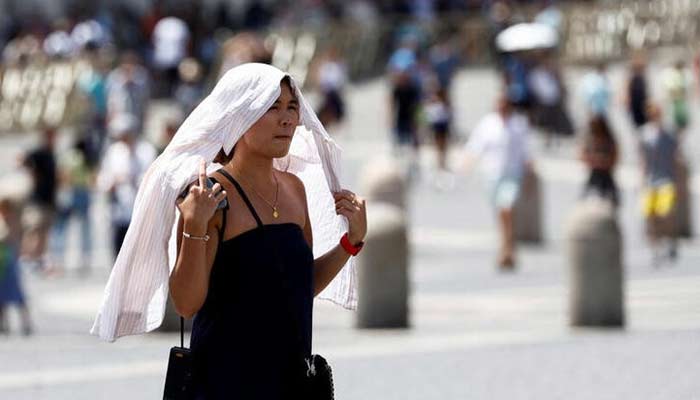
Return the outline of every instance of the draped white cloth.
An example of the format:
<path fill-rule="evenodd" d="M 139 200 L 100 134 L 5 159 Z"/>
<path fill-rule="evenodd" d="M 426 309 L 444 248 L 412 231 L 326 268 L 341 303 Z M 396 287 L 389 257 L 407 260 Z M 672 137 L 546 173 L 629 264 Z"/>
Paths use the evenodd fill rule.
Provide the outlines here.
<path fill-rule="evenodd" d="M 188 184 L 196 179 L 200 159 L 211 163 L 221 148 L 228 154 L 243 135 L 269 108 L 279 96 L 281 80 L 288 75 L 275 67 L 263 64 L 251 63 L 233 68 L 222 77 L 213 90 L 186 119 L 162 154 L 156 159 L 145 174 L 139 188 L 131 223 L 105 289 L 103 301 L 90 333 L 111 342 L 122 336 L 152 331 L 161 325 L 168 296 L 168 279 L 175 262 L 175 238 L 173 233 L 176 222 L 176 198 Z M 292 79 L 292 85 L 300 104 L 300 124 L 297 128 L 288 155 L 274 162 L 275 168 L 296 174 L 305 184 L 310 218 L 314 234 L 314 256 L 318 257 L 334 247 L 347 229 L 347 219 L 336 214 L 331 191 L 341 190 L 339 179 L 341 150 L 328 134 Z M 348 309 L 356 308 L 357 301 L 354 263 L 352 257 L 331 283 L 318 297 L 329 300 Z M 216 164 L 208 164 L 209 172 L 221 167 Z"/>

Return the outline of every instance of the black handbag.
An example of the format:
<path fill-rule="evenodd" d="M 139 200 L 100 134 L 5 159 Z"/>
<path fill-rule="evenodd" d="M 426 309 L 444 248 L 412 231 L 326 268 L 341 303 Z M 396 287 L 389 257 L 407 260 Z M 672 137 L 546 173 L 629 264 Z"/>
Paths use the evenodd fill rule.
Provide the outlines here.
<path fill-rule="evenodd" d="M 180 316 L 180 326 L 181 346 L 176 346 L 171 348 L 170 352 L 163 396 L 163 400 L 190 400 L 194 398 L 193 387 L 193 356 L 190 349 L 184 347 L 184 318 Z M 220 209 L 228 207 L 227 199 L 223 199 L 218 205 L 216 209 Z M 211 189 L 217 181 L 208 177 L 207 182 L 208 188 Z M 189 191 L 189 185 L 179 196 L 184 199 Z"/>
<path fill-rule="evenodd" d="M 305 382 L 307 393 L 307 398 L 313 400 L 334 400 L 334 388 L 332 370 L 326 359 L 319 355 L 312 355 L 309 359 L 305 357 L 307 371 L 306 372 Z"/>
<path fill-rule="evenodd" d="M 301 367 L 300 376 L 303 393 L 305 399 L 314 400 L 334 400 L 334 386 L 332 368 L 325 358 L 317 354 L 312 354 L 309 358 L 300 352 L 299 357 Z M 302 337 L 300 329 L 297 329 L 297 337 L 300 345 L 297 347 L 301 350 Z M 295 327 L 299 328 L 300 326 L 296 318 L 292 318 Z M 295 315 L 291 309 L 289 315 Z"/>
<path fill-rule="evenodd" d="M 192 386 L 193 368 L 192 354 L 190 349 L 184 347 L 184 318 L 180 317 L 181 346 L 171 347 L 164 389 L 163 400 L 190 400 L 194 398 Z"/>

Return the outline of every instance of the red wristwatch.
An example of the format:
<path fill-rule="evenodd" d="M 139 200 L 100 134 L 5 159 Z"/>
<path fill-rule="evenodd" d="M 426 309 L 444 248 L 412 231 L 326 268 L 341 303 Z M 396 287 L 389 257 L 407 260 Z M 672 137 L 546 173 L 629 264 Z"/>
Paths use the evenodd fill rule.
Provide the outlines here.
<path fill-rule="evenodd" d="M 340 243 L 344 250 L 349 254 L 353 256 L 355 256 L 359 253 L 362 248 L 365 242 L 361 242 L 356 245 L 356 246 L 352 244 L 349 240 L 348 235 L 346 232 L 342 237 L 340 241 Z"/>

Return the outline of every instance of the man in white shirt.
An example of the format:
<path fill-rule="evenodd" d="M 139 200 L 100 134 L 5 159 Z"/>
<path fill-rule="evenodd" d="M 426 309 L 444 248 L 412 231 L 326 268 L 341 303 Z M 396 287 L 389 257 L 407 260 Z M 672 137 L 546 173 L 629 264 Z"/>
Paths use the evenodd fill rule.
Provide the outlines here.
<path fill-rule="evenodd" d="M 188 55 L 188 45 L 190 38 L 190 31 L 186 23 L 182 20 L 176 17 L 171 16 L 162 19 L 156 24 L 152 35 L 153 49 L 153 57 L 154 65 L 160 73 L 165 82 L 158 82 L 165 85 L 165 93 L 158 93 L 170 96 L 178 80 L 178 66 L 183 59 Z"/>
<path fill-rule="evenodd" d="M 119 252 L 131 219 L 138 188 L 143 175 L 156 157 L 156 150 L 151 144 L 137 138 L 136 133 L 137 122 L 135 117 L 129 114 L 119 114 L 110 121 L 109 132 L 114 141 L 107 149 L 98 176 L 97 184 L 100 189 L 109 195 L 111 210 L 111 218 L 113 230 L 113 243 L 115 256 Z"/>
<path fill-rule="evenodd" d="M 496 111 L 488 114 L 482 118 L 470 136 L 465 148 L 466 152 L 465 166 L 470 167 L 475 161 L 479 161 L 481 172 L 490 189 L 490 195 L 492 203 L 498 214 L 502 248 L 499 260 L 499 266 L 505 270 L 511 270 L 515 267 L 513 227 L 513 208 L 519 195 L 522 181 L 526 168 L 530 168 L 530 158 L 527 140 L 530 127 L 526 117 L 515 112 L 505 96 L 501 96 L 498 101 Z"/>

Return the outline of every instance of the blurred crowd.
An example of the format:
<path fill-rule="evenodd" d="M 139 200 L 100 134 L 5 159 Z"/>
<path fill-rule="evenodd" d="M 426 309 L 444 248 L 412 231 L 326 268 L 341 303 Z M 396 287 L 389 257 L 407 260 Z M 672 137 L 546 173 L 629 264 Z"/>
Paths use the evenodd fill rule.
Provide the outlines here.
<path fill-rule="evenodd" d="M 572 91 L 585 106 L 585 119 L 575 124 L 569 114 L 568 91 L 556 62 L 556 53 L 551 50 L 533 49 L 505 55 L 502 70 L 502 92 L 494 113 L 484 117 L 470 136 L 465 148 L 468 160 L 480 159 L 490 191 L 490 197 L 498 215 L 502 246 L 498 264 L 501 268 L 509 270 L 515 266 L 515 226 L 517 205 L 524 201 L 527 207 L 539 207 L 539 201 L 528 188 L 536 181 L 535 157 L 531 154 L 526 137 L 534 132 L 542 134 L 546 149 L 556 150 L 561 142 L 576 137 L 575 145 L 579 148 L 578 157 L 590 171 L 581 195 L 582 201 L 597 201 L 615 211 L 622 203 L 614 172 L 622 152 L 617 130 L 632 128 L 634 148 L 627 150 L 636 154 L 641 182 L 640 214 L 644 218 L 653 266 L 671 265 L 677 260 L 679 239 L 691 236 L 690 197 L 688 182 L 688 162 L 682 150 L 691 114 L 689 102 L 700 79 L 700 70 L 687 68 L 683 58 L 666 66 L 659 75 L 648 76 L 646 55 L 640 52 L 631 56 L 625 84 L 613 86 L 608 78 L 606 65 L 602 63 L 592 69 Z M 628 116 L 629 125 L 615 127 L 610 118 L 612 107 L 623 106 Z M 661 92 L 652 97 L 651 85 L 663 88 Z"/>
<path fill-rule="evenodd" d="M 527 144 L 533 129 L 543 133 L 548 148 L 555 149 L 573 136 L 580 125 L 580 158 L 591 171 L 581 196 L 603 199 L 616 209 L 621 201 L 613 173 L 621 150 L 608 117 L 614 98 L 623 97 L 637 136 L 645 188 L 643 214 L 646 219 L 655 264 L 677 257 L 677 240 L 679 236 L 678 218 L 687 167 L 679 150 L 691 115 L 687 99 L 700 80 L 700 61 L 680 60 L 660 75 L 665 92 L 663 98 L 651 99 L 644 57 L 632 58 L 625 93 L 614 93 L 603 63 L 587 75 L 576 89 L 587 106 L 587 120 L 575 124 L 568 112 L 569 91 L 564 82 L 557 48 L 566 20 L 554 1 L 438 0 L 370 1 L 271 1 L 217 2 L 156 0 L 151 2 L 68 2 L 60 19 L 49 19 L 17 2 L 8 2 L 0 27 L 3 78 L 0 101 L 0 126 L 4 109 L 24 113 L 11 101 L 36 96 L 47 102 L 65 78 L 57 67 L 48 90 L 37 84 L 13 84 L 11 71 L 21 71 L 22 83 L 32 66 L 67 63 L 75 64 L 68 76 L 76 83 L 69 89 L 61 89 L 80 105 L 71 123 L 70 144 L 59 149 L 56 138 L 64 131 L 48 118 L 39 123 L 41 142 L 22 156 L 19 165 L 28 172 L 33 184 L 27 202 L 0 189 L 0 332 L 7 331 L 4 305 L 19 304 L 24 334 L 32 333 L 32 325 L 20 282 L 20 268 L 52 277 L 64 271 L 67 225 L 75 219 L 79 228 L 81 275 L 88 275 L 93 263 L 94 237 L 90 216 L 95 194 L 102 193 L 108 198 L 112 252 L 117 255 L 127 230 L 142 175 L 221 74 L 239 64 L 250 61 L 273 63 L 274 49 L 261 32 L 274 27 L 313 26 L 345 21 L 362 24 L 377 23 L 387 16 L 405 16 L 408 22 L 397 26 L 384 68 L 389 86 L 388 112 L 395 153 L 407 161 L 412 179 L 420 175 L 418 159 L 422 144 L 431 143 L 436 153 L 436 190 L 448 190 L 454 185 L 454 169 L 448 161 L 449 146 L 455 143 L 454 115 L 459 112 L 453 99 L 453 76 L 467 61 L 455 34 L 429 36 L 420 21 L 439 19 L 443 13 L 480 13 L 486 17 L 493 62 L 502 82 L 495 110 L 484 116 L 472 131 L 465 146 L 465 164 L 479 163 L 489 190 L 488 196 L 497 216 L 501 245 L 497 263 L 504 271 L 516 268 L 514 211 L 536 176 L 532 153 Z M 316 51 L 309 83 L 318 94 L 316 111 L 330 132 L 348 116 L 344 88 L 351 78 L 343 54 L 332 45 Z M 556 40 L 515 47 L 499 39 L 521 24 L 532 24 L 552 31 Z M 149 110 L 155 100 L 174 104 L 158 135 L 146 135 Z M 518 13 L 520 2 L 534 7 L 534 15 Z"/>
<path fill-rule="evenodd" d="M 500 90 L 493 112 L 483 116 L 470 133 L 460 163 L 468 170 L 478 162 L 487 190 L 487 195 L 496 215 L 501 247 L 496 261 L 500 269 L 510 271 L 516 267 L 517 213 L 529 213 L 540 208 L 535 157 L 528 144 L 533 133 L 541 134 L 546 151 L 557 151 L 565 141 L 578 147 L 578 156 L 590 171 L 581 195 L 582 200 L 595 199 L 616 210 L 621 204 L 621 195 L 614 178 L 614 171 L 622 153 L 616 131 L 609 118 L 612 107 L 621 103 L 628 113 L 636 149 L 629 149 L 638 155 L 642 188 L 641 209 L 651 250 L 651 263 L 655 266 L 673 263 L 678 256 L 678 239 L 691 236 L 687 162 L 681 149 L 691 114 L 689 102 L 700 81 L 700 58 L 688 59 L 682 56 L 666 65 L 662 73 L 652 78 L 647 76 L 647 55 L 641 51 L 631 54 L 626 83 L 614 87 L 609 80 L 605 63 L 599 63 L 573 88 L 567 88 L 560 62 L 560 44 L 565 23 L 564 15 L 554 2 L 542 1 L 530 19 L 516 11 L 509 2 L 494 2 L 489 12 L 491 27 L 491 49 L 495 66 L 500 78 Z M 407 161 L 410 177 L 417 175 L 421 144 L 428 143 L 436 152 L 436 173 L 427 179 L 439 190 L 449 189 L 454 183 L 446 162 L 448 147 L 454 141 L 453 115 L 458 112 L 450 98 L 452 77 L 457 67 L 464 64 L 463 56 L 449 39 L 423 45 L 419 31 L 406 31 L 388 61 L 387 73 L 391 87 L 390 101 L 395 150 Z M 585 106 L 585 120 L 574 121 L 570 112 L 570 94 L 576 95 Z M 664 89 L 655 99 L 651 94 L 652 82 Z"/>

